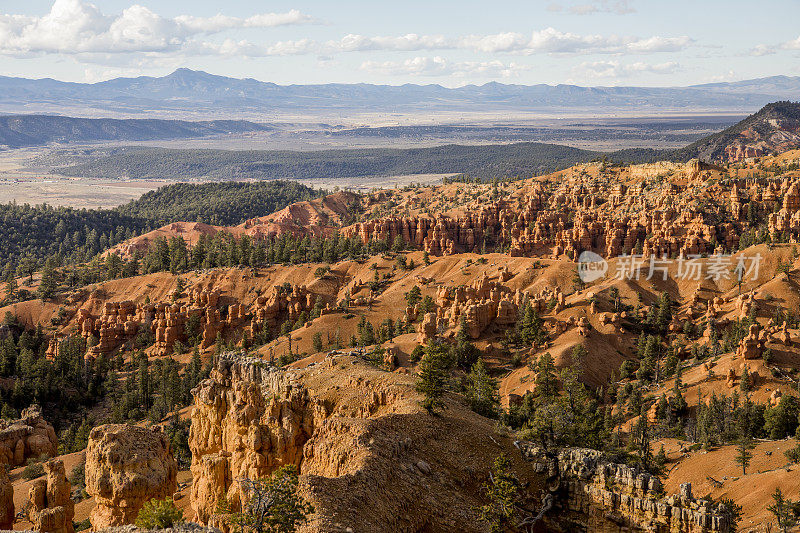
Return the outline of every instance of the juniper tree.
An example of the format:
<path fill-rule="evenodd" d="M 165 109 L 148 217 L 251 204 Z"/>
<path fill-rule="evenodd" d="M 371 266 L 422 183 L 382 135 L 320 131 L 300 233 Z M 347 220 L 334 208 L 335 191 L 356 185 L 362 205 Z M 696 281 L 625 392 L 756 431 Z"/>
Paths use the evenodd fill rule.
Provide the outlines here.
<path fill-rule="evenodd" d="M 293 533 L 298 526 L 306 522 L 315 509 L 298 492 L 299 479 L 295 465 L 285 465 L 274 472 L 270 478 L 258 480 L 244 479 L 238 480 L 244 500 L 241 511 L 233 511 L 223 498 L 217 514 L 238 533 Z"/>

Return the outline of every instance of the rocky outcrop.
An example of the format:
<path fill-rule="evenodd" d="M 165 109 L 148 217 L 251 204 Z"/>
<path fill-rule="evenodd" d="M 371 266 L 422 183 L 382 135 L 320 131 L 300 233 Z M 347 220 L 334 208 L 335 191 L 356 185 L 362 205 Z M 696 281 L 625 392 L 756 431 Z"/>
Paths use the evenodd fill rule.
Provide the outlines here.
<path fill-rule="evenodd" d="M 274 327 L 286 320 L 296 321 L 303 311 L 310 312 L 319 301 L 322 315 L 333 311 L 332 302 L 326 301 L 323 295 L 313 293 L 305 285 L 289 285 L 288 287 L 280 286 L 273 286 L 270 296 L 259 296 L 251 310 L 252 317 L 251 322 L 251 329 L 254 333 L 265 327 Z"/>
<path fill-rule="evenodd" d="M 91 431 L 86 452 L 86 490 L 95 500 L 96 506 L 90 517 L 93 528 L 98 529 L 105 527 L 133 523 L 143 505 L 151 499 L 172 496 L 176 488 L 177 464 L 171 452 L 168 439 L 162 431 L 123 424 L 112 424 L 96 427 Z"/>
<path fill-rule="evenodd" d="M 485 529 L 473 516 L 492 460 L 502 451 L 514 455 L 513 443 L 507 437 L 495 434 L 494 423 L 467 410 L 457 402 L 450 402 L 441 416 L 430 416 L 421 407 L 411 377 L 380 370 L 349 356 L 331 356 L 311 368 L 283 370 L 237 354 L 224 354 L 216 359 L 210 378 L 200 383 L 193 392 L 195 399 L 189 442 L 192 454 L 192 505 L 201 523 L 222 525 L 215 511 L 222 497 L 235 508 L 241 503 L 240 480 L 266 477 L 283 464 L 295 464 L 299 469 L 302 493 L 317 509 L 313 521 L 305 525 L 302 531 L 452 531 L 477 532 Z M 525 465 L 517 452 L 517 465 Z M 536 488 L 535 479 L 524 479 Z"/>
<path fill-rule="evenodd" d="M 187 324 L 194 320 L 195 334 L 201 337 L 199 349 L 207 350 L 213 347 L 219 335 L 227 332 L 242 333 L 249 324 L 251 334 L 260 331 L 266 327 L 274 328 L 286 320 L 296 320 L 303 311 L 310 312 L 322 295 L 312 293 L 306 286 L 273 286 L 270 296 L 259 296 L 251 307 L 236 301 L 222 306 L 220 290 L 199 285 L 186 290 L 186 294 L 173 294 L 168 301 L 137 304 L 131 301 L 113 302 L 103 302 L 100 294 L 94 294 L 78 311 L 76 318 L 77 333 L 88 341 L 93 340 L 94 344 L 89 347 L 86 356 L 93 358 L 126 347 L 131 348 L 137 334 L 149 330 L 155 342 L 148 350 L 150 354 L 160 356 L 171 354 L 177 342 L 187 342 Z M 54 357 L 58 349 L 58 339 L 53 338 L 47 356 Z M 329 301 L 320 310 L 321 314 L 334 311 Z M 100 313 L 92 312 L 99 307 Z"/>
<path fill-rule="evenodd" d="M 436 312 L 428 312 L 424 317 L 418 328 L 418 335 L 417 339 L 418 343 L 424 345 L 426 344 L 435 337 L 438 329 L 438 324 Z"/>
<path fill-rule="evenodd" d="M 43 417 L 39 406 L 34 405 L 23 410 L 21 418 L 13 421 L 0 420 L 0 463 L 15 466 L 23 465 L 30 458 L 52 457 L 57 454 L 58 442 L 54 429 Z"/>
<path fill-rule="evenodd" d="M 185 522 L 177 524 L 170 528 L 158 529 L 147 529 L 141 528 L 131 525 L 105 528 L 97 531 L 96 533 L 222 533 L 219 529 L 204 526 L 191 522 Z"/>
<path fill-rule="evenodd" d="M 548 493 L 543 498 L 551 498 L 552 508 L 541 516 L 546 531 L 567 532 L 616 533 L 621 531 L 667 533 L 730 533 L 731 527 L 721 505 L 713 506 L 707 501 L 694 498 L 688 483 L 681 486 L 681 494 L 665 497 L 661 483 L 658 478 L 636 468 L 614 463 L 606 459 L 601 451 L 587 449 L 565 448 L 550 453 L 529 442 L 519 442 L 518 446 L 535 471 L 547 477 Z"/>
<path fill-rule="evenodd" d="M 48 461 L 43 466 L 47 477 L 34 480 L 29 490 L 26 509 L 28 520 L 33 524 L 34 529 L 42 533 L 73 533 L 74 503 L 71 497 L 71 485 L 66 476 L 63 461 L 55 459 Z"/>
<path fill-rule="evenodd" d="M 748 335 L 741 340 L 737 350 L 737 356 L 739 356 L 746 360 L 757 359 L 761 358 L 764 347 L 764 340 L 763 335 L 760 334 L 760 327 L 756 324 L 752 324 L 748 331 Z"/>
<path fill-rule="evenodd" d="M 0 465 L 0 529 L 8 530 L 12 529 L 15 519 L 14 488 L 6 469 Z"/>

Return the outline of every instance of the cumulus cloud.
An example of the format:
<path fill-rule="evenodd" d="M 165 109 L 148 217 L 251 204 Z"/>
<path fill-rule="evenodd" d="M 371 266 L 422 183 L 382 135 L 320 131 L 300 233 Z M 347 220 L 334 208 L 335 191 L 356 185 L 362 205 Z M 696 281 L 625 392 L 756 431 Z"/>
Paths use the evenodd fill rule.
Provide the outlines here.
<path fill-rule="evenodd" d="M 780 46 L 782 49 L 791 50 L 800 50 L 800 36 L 797 37 L 797 38 L 781 44 Z"/>
<path fill-rule="evenodd" d="M 400 75 L 423 76 L 442 76 L 465 77 L 473 75 L 507 78 L 513 77 L 530 68 L 513 62 L 506 64 L 497 60 L 478 62 L 452 62 L 440 56 L 433 57 L 416 57 L 400 61 L 386 61 L 382 62 L 368 61 L 362 63 L 360 69 L 387 75 L 396 76 Z"/>
<path fill-rule="evenodd" d="M 355 34 L 348 34 L 338 41 L 328 41 L 325 46 L 328 51 L 335 52 L 369 51 L 380 50 L 407 51 L 430 50 L 454 48 L 456 44 L 440 35 L 420 35 L 412 33 L 401 36 L 377 36 L 371 37 Z"/>
<path fill-rule="evenodd" d="M 780 50 L 800 50 L 800 35 L 795 39 L 775 45 L 765 44 L 759 44 L 749 50 L 749 55 L 758 57 L 775 54 Z"/>
<path fill-rule="evenodd" d="M 652 64 L 640 62 L 625 64 L 618 61 L 597 61 L 595 62 L 585 62 L 574 69 L 574 74 L 592 78 L 624 78 L 636 74 L 648 73 L 655 74 L 673 74 L 680 68 L 678 63 L 674 62 L 668 62 L 657 64 Z"/>
<path fill-rule="evenodd" d="M 558 54 L 601 53 L 649 53 L 678 51 L 690 46 L 693 40 L 687 36 L 668 38 L 657 36 L 646 38 L 594 35 L 584 35 L 562 32 L 551 27 L 538 31 L 534 31 L 530 37 L 517 33 L 505 33 L 483 36 L 471 36 L 461 39 L 461 46 L 483 52 L 505 52 L 527 54 L 545 53 Z"/>
<path fill-rule="evenodd" d="M 193 42 L 199 36 L 212 34 L 235 28 L 264 28 L 284 25 L 308 23 L 314 21 L 311 17 L 296 10 L 280 13 L 264 13 L 245 18 L 229 17 L 221 15 L 205 18 L 185 15 L 167 19 L 140 5 L 132 5 L 117 15 L 105 15 L 96 5 L 80 0 L 55 0 L 49 12 L 40 17 L 0 14 L 0 53 L 8 55 L 24 55 L 44 53 L 59 53 L 63 54 L 92 53 L 167 52 L 198 45 Z"/>
<path fill-rule="evenodd" d="M 219 14 L 207 18 L 184 15 L 179 16 L 174 19 L 176 23 L 189 30 L 200 33 L 213 33 L 236 28 L 263 28 L 290 25 L 305 24 L 314 22 L 313 18 L 294 9 L 284 13 L 271 13 L 257 14 L 246 18 L 232 17 Z"/>
<path fill-rule="evenodd" d="M 529 33 L 507 32 L 493 34 L 454 36 L 416 34 L 372 36 L 349 33 L 337 40 L 318 42 L 308 37 L 275 42 L 256 42 L 234 38 L 223 33 L 231 30 L 307 24 L 316 21 L 310 16 L 295 9 L 280 13 L 263 13 L 245 17 L 235 17 L 219 14 L 209 17 L 187 15 L 164 17 L 146 7 L 135 4 L 116 14 L 106 14 L 87 0 L 55 0 L 49 12 L 41 16 L 0 14 L 0 55 L 23 57 L 47 54 L 80 55 L 83 61 L 112 64 L 114 56 L 137 55 L 153 60 L 158 57 L 175 57 L 191 55 L 211 55 L 253 57 L 299 55 L 334 56 L 341 53 L 393 51 L 400 52 L 463 50 L 481 54 L 643 54 L 678 51 L 694 43 L 689 37 L 625 37 L 613 35 L 587 35 L 560 31 L 550 27 Z M 496 62 L 477 61 L 462 64 L 462 68 L 500 68 Z M 625 2 L 591 2 L 600 9 L 620 9 Z M 426 62 L 430 69 L 437 64 L 430 58 L 412 58 L 410 68 L 414 68 L 414 61 Z"/>
<path fill-rule="evenodd" d="M 361 51 L 407 51 L 461 49 L 482 53 L 505 53 L 527 55 L 537 54 L 628 53 L 645 54 L 650 53 L 679 51 L 691 45 L 693 40 L 687 36 L 675 37 L 652 36 L 647 38 L 594 35 L 586 35 L 564 32 L 549 27 L 529 34 L 511 32 L 483 35 L 470 35 L 449 39 L 440 35 L 424 35 L 412 34 L 396 37 L 385 36 L 371 37 L 350 33 L 338 41 L 330 41 L 324 46 L 329 53 Z"/>

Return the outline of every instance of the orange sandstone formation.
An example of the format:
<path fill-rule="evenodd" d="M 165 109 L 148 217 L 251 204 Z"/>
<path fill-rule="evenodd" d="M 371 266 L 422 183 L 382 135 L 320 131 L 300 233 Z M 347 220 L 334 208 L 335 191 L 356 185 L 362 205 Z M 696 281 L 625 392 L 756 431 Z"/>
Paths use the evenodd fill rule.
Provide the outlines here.
<path fill-rule="evenodd" d="M 43 417 L 39 406 L 34 405 L 22 411 L 21 419 L 12 421 L 0 420 L 0 463 L 15 466 L 23 465 L 28 458 L 51 457 L 57 455 L 58 442 L 54 429 Z"/>
<path fill-rule="evenodd" d="M 63 461 L 54 458 L 43 465 L 47 477 L 34 480 L 29 490 L 28 504 L 26 508 L 28 520 L 32 523 L 35 529 L 42 533 L 73 533 L 74 504 L 71 494 L 71 485 L 66 476 Z"/>
<path fill-rule="evenodd" d="M 151 499 L 172 496 L 176 488 L 177 464 L 171 452 L 168 439 L 162 431 L 123 424 L 111 424 L 97 427 L 91 431 L 86 452 L 86 491 L 95 498 L 96 506 L 90 517 L 94 529 L 133 523 L 143 505 Z"/>

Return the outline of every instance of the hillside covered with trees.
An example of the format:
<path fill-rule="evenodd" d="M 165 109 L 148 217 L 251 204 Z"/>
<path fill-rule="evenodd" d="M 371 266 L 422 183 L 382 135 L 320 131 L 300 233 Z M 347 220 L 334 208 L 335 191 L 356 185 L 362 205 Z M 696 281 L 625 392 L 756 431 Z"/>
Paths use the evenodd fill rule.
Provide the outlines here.
<path fill-rule="evenodd" d="M 86 210 L 63 207 L 19 205 L 14 203 L 0 205 L 0 263 L 24 273 L 35 271 L 47 257 L 56 256 L 66 263 L 87 261 L 107 248 L 134 236 L 174 221 L 200 221 L 213 224 L 234 225 L 253 217 L 266 215 L 294 202 L 315 198 L 325 193 L 295 182 L 268 181 L 251 183 L 236 182 L 196 184 L 173 184 L 145 194 L 139 199 L 113 209 Z"/>
<path fill-rule="evenodd" d="M 318 178 L 336 178 L 420 174 L 461 173 L 484 179 L 527 177 L 562 169 L 577 163 L 586 162 L 602 157 L 602 153 L 565 146 L 539 143 L 516 143 L 518 144 L 473 146 L 449 145 L 428 148 L 396 149 L 375 148 L 314 151 L 246 151 L 148 148 L 130 147 L 80 164 L 57 169 L 62 175 L 104 178 L 112 177 L 176 179 L 207 178 L 223 180 L 245 179 Z"/>

